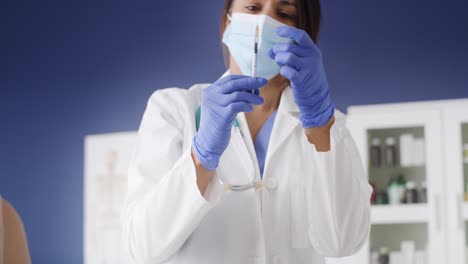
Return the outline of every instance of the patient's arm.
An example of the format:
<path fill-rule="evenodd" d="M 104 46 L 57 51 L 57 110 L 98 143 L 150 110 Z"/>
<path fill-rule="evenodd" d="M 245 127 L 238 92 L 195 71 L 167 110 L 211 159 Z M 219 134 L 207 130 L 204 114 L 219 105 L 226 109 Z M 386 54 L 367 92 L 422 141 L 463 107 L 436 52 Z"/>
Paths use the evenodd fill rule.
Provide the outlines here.
<path fill-rule="evenodd" d="M 3 250 L 4 256 L 4 264 L 27 264 L 31 263 L 29 253 L 27 242 L 24 229 L 23 224 L 18 214 L 11 204 L 4 200 L 0 198 L 0 202 L 2 203 L 2 210 L 4 230 L 4 246 Z"/>

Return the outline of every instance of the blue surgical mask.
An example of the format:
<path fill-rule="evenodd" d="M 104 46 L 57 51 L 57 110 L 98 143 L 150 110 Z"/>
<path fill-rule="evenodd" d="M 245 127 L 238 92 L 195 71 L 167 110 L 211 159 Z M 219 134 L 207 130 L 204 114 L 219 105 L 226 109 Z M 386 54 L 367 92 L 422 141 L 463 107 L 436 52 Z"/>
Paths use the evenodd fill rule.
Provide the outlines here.
<path fill-rule="evenodd" d="M 292 40 L 278 36 L 275 31 L 277 27 L 286 25 L 266 15 L 256 15 L 241 13 L 233 13 L 230 18 L 230 23 L 224 33 L 223 38 L 223 43 L 228 47 L 230 55 L 233 57 L 243 74 L 250 76 L 252 73 L 252 64 L 254 56 L 254 48 L 257 28 L 258 26 L 258 44 L 257 67 L 256 76 L 270 79 L 280 73 L 280 66 L 272 59 L 267 54 L 270 49 L 277 43 L 292 43 Z"/>

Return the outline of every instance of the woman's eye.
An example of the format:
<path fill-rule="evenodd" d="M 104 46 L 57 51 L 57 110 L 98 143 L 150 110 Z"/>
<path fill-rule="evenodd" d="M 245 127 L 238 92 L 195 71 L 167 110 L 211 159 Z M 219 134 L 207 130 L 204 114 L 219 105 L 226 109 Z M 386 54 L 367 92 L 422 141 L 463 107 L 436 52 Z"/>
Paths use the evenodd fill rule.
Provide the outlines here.
<path fill-rule="evenodd" d="M 260 10 L 258 6 L 246 6 L 246 8 L 248 11 L 255 12 Z"/>
<path fill-rule="evenodd" d="M 294 17 L 294 16 L 284 12 L 280 12 L 279 15 L 281 18 L 289 19 L 293 19 Z"/>

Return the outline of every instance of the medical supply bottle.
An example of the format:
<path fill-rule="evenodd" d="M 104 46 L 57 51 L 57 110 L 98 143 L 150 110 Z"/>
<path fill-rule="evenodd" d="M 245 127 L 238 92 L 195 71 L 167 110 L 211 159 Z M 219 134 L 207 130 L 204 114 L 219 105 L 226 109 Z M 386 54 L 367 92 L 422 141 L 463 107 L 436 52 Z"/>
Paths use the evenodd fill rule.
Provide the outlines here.
<path fill-rule="evenodd" d="M 390 259 L 389 258 L 389 249 L 384 247 L 380 249 L 378 261 L 379 264 L 389 264 Z"/>
<path fill-rule="evenodd" d="M 385 141 L 385 165 L 388 167 L 393 167 L 397 165 L 397 158 L 396 139 L 393 137 L 387 137 Z"/>
<path fill-rule="evenodd" d="M 468 164 L 468 143 L 465 143 L 463 146 L 463 159 L 464 163 Z"/>
<path fill-rule="evenodd" d="M 418 199 L 419 203 L 427 203 L 427 187 L 426 182 L 422 182 L 421 187 L 419 194 L 419 195 Z"/>
<path fill-rule="evenodd" d="M 389 199 L 389 203 L 393 205 L 400 204 L 404 201 L 405 187 L 406 183 L 404 177 L 401 175 L 394 175 L 391 179 L 387 187 L 387 191 Z"/>
<path fill-rule="evenodd" d="M 374 182 L 370 181 L 369 184 L 371 185 L 372 189 L 372 191 L 370 199 L 371 204 L 375 204 L 376 197 L 376 193 L 377 191 L 376 186 Z"/>
<path fill-rule="evenodd" d="M 371 142 L 370 155 L 370 161 L 371 167 L 380 167 L 382 163 L 382 155 L 381 140 L 378 138 L 373 138 Z"/>
<path fill-rule="evenodd" d="M 389 203 L 389 199 L 388 196 L 387 191 L 383 190 L 378 190 L 377 192 L 376 190 L 375 204 L 378 205 L 384 205 Z"/>
<path fill-rule="evenodd" d="M 465 182 L 464 195 L 464 201 L 467 202 L 468 202 L 468 182 Z"/>
<path fill-rule="evenodd" d="M 418 193 L 416 187 L 416 183 L 412 181 L 408 181 L 406 184 L 405 197 L 405 203 L 409 204 L 418 203 Z"/>

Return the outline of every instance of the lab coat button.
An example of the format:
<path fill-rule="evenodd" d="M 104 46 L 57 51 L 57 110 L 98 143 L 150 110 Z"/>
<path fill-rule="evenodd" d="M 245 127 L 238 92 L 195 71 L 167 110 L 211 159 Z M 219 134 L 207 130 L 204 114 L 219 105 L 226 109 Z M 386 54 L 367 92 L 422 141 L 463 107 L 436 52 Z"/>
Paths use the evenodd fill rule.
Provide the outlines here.
<path fill-rule="evenodd" d="M 270 178 L 272 179 L 267 179 L 265 183 L 266 188 L 270 191 L 272 191 L 277 188 L 278 184 L 276 179 L 274 178 Z"/>

